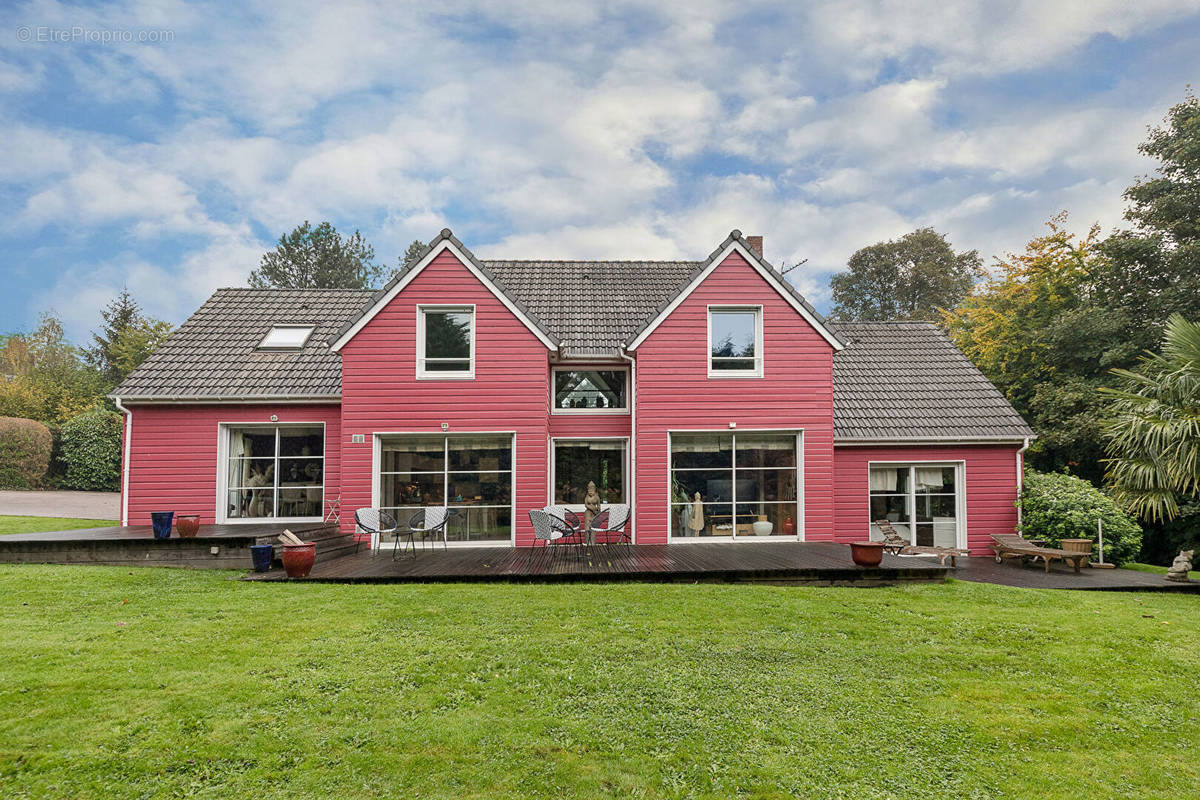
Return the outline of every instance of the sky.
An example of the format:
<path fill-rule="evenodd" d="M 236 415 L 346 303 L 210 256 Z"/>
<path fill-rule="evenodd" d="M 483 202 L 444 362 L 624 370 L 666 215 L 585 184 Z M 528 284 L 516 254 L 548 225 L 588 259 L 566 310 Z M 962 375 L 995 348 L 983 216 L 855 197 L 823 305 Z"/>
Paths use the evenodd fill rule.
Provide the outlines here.
<path fill-rule="evenodd" d="M 805 2 L 482 0 L 473 3 L 259 2 L 16 3 L 0 2 L 0 270 L 0 333 L 31 328 L 46 309 L 56 311 L 77 343 L 99 324 L 99 310 L 125 285 L 151 316 L 181 323 L 217 286 L 240 286 L 279 236 L 304 221 L 328 220 L 345 233 L 360 229 L 383 263 L 392 264 L 414 238 L 428 241 L 447 226 L 481 258 L 700 259 L 735 229 L 764 236 L 766 257 L 775 264 L 805 262 L 788 277 L 822 311 L 830 307 L 828 280 L 857 248 L 932 225 L 959 250 L 977 249 L 986 260 L 1023 247 L 1056 212 L 1068 211 L 1072 230 L 1123 226 L 1123 189 L 1153 168 L 1136 147 L 1200 76 L 1200 0 L 1008 2 Z"/>

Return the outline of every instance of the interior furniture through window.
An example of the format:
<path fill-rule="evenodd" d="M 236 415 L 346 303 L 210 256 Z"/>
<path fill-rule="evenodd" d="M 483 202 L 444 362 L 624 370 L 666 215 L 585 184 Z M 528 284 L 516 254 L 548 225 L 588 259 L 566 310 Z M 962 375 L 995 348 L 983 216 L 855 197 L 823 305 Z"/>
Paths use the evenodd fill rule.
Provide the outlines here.
<path fill-rule="evenodd" d="M 458 512 L 450 517 L 445 534 L 446 542 L 510 542 L 512 532 L 513 460 L 513 438 L 511 434 L 453 434 L 428 436 L 410 435 L 380 435 L 379 507 L 400 520 L 407 520 L 416 512 L 425 508 L 446 506 Z"/>
<path fill-rule="evenodd" d="M 225 519 L 255 518 L 321 519 L 323 510 L 324 428 L 320 425 L 237 425 L 226 427 L 227 455 L 225 468 L 226 498 Z"/>
<path fill-rule="evenodd" d="M 798 448 L 800 439 L 797 433 L 689 433 L 670 434 L 671 472 L 671 537 L 676 538 L 713 537 L 743 537 L 794 535 L 800 529 Z M 698 492 L 701 503 L 697 517 L 695 502 Z"/>
<path fill-rule="evenodd" d="M 628 412 L 626 395 L 629 373 L 626 369 L 603 370 L 570 370 L 560 369 L 554 371 L 554 388 L 553 409 L 554 413 L 590 413 L 614 411 Z"/>
<path fill-rule="evenodd" d="M 870 521 L 887 519 L 899 535 L 917 546 L 960 547 L 959 466 L 954 464 L 913 463 L 909 464 L 871 464 L 869 470 Z M 880 541 L 884 537 L 873 521 L 870 526 L 870 539 Z"/>

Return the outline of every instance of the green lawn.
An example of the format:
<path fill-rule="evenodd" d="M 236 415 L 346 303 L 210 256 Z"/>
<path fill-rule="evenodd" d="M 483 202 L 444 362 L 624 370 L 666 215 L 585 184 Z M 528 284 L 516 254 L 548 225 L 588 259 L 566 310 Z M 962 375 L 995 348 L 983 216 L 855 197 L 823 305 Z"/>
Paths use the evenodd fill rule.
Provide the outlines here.
<path fill-rule="evenodd" d="M 31 797 L 782 797 L 1184 797 L 1200 795 L 1195 746 L 1200 733 L 1193 683 L 1199 662 L 1198 596 L 1032 591 L 963 582 L 878 589 L 803 588 L 744 585 L 270 585 L 239 582 L 226 572 L 88 567 L 0 565 L 0 796 Z"/>
<path fill-rule="evenodd" d="M 11 534 L 66 530 L 84 528 L 113 526 L 118 525 L 119 521 L 91 519 L 0 515 L 0 535 Z"/>
<path fill-rule="evenodd" d="M 1165 575 L 1168 571 L 1168 567 L 1150 564 L 1132 562 L 1128 562 L 1121 566 L 1123 568 L 1146 572 L 1161 574 Z M 1189 578 L 1195 580 L 1200 580 L 1200 571 L 1193 570 L 1188 573 Z"/>

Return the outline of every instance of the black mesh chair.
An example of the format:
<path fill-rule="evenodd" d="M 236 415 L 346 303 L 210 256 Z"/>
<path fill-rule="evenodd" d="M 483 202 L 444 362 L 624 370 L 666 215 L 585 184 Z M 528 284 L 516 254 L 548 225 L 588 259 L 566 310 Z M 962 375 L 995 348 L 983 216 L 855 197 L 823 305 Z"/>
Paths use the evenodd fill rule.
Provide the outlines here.
<path fill-rule="evenodd" d="M 552 519 L 552 525 L 563 534 L 557 540 L 555 545 L 561 547 L 568 546 L 573 546 L 581 550 L 586 543 L 586 531 L 581 518 L 574 512 L 564 506 L 558 505 L 551 505 L 543 509 Z"/>
<path fill-rule="evenodd" d="M 632 543 L 628 531 L 628 524 L 630 517 L 630 506 L 626 504 L 613 504 L 598 514 L 592 519 L 588 529 L 588 538 L 595 544 L 602 535 L 605 544 Z"/>
<path fill-rule="evenodd" d="M 393 551 L 393 559 L 401 537 L 406 533 L 399 528 L 395 519 L 389 513 L 373 508 L 362 508 L 355 511 L 355 520 L 358 528 L 371 535 L 371 548 L 373 552 L 377 550 L 383 536 L 391 534 L 395 536 L 395 545 Z M 409 534 L 409 546 L 413 545 L 411 534 Z M 415 555 L 415 545 L 412 551 Z"/>

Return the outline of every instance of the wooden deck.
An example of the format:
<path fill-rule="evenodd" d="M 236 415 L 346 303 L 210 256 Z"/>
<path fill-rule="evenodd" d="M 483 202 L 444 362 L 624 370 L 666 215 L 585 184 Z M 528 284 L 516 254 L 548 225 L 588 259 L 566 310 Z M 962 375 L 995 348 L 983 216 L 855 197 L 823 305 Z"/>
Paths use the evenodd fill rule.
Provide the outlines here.
<path fill-rule="evenodd" d="M 959 568 L 951 572 L 951 577 L 962 580 L 992 583 L 1022 588 L 1109 591 L 1139 591 L 1200 593 L 1200 580 L 1181 583 L 1166 581 L 1161 574 L 1124 569 L 1099 569 L 1083 568 L 1078 575 L 1068 566 L 1053 564 L 1048 574 L 1041 564 L 1026 565 L 1010 560 L 997 565 L 992 557 L 975 557 L 957 560 Z"/>
<path fill-rule="evenodd" d="M 336 526 L 310 523 L 289 525 L 266 522 L 230 525 L 202 525 L 196 538 L 180 538 L 174 530 L 169 540 L 154 539 L 151 526 L 119 526 L 18 534 L 0 535 L 0 563 L 24 563 L 95 564 L 130 566 L 158 566 L 204 568 L 249 569 L 251 565 L 250 546 L 261 543 L 273 544 L 284 528 L 289 528 L 307 540 L 318 542 L 318 558 L 335 558 L 356 549 L 351 536 L 341 534 Z"/>
<path fill-rule="evenodd" d="M 851 561 L 849 547 L 839 543 L 778 543 L 638 545 L 596 546 L 585 556 L 577 556 L 565 548 L 455 548 L 425 552 L 416 557 L 392 561 L 390 551 L 361 553 L 317 564 L 306 581 L 346 583 L 498 581 L 562 582 L 568 581 L 754 581 L 787 583 L 798 582 L 820 585 L 880 585 L 903 581 L 941 581 L 949 570 L 931 561 L 886 556 L 878 568 L 860 568 Z M 289 580 L 280 569 L 265 573 L 248 575 L 246 579 L 271 582 Z"/>

